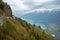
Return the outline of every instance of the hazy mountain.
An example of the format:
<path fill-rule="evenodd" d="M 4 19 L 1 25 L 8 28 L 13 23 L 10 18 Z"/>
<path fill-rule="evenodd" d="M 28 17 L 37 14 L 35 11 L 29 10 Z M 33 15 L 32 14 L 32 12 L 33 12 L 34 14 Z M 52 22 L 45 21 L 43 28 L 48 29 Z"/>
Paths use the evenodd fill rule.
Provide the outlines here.
<path fill-rule="evenodd" d="M 51 36 L 45 33 L 40 27 L 39 25 L 39 29 L 36 25 L 30 25 L 32 24 L 28 23 L 25 21 L 12 15 L 12 11 L 9 9 L 11 9 L 6 3 L 6 6 L 4 2 L 1 1 L 3 0 L 0 0 L 0 40 L 53 40 L 55 39 Z"/>
<path fill-rule="evenodd" d="M 57 9 L 50 11 L 46 11 L 42 12 L 36 11 L 30 13 L 23 16 L 21 17 L 23 18 L 32 20 L 36 23 L 53 23 L 60 24 L 60 10 L 58 9 Z"/>
<path fill-rule="evenodd" d="M 51 35 L 54 34 L 56 38 L 56 40 L 60 40 L 59 36 L 60 38 L 60 9 L 55 9 L 51 11 L 49 11 L 47 10 L 42 12 L 40 11 L 35 11 L 30 13 L 23 16 L 21 17 L 32 23 L 42 25 L 40 24 L 46 25 L 42 28 L 48 27 L 47 28 L 45 31 L 49 34 Z M 32 20 L 32 21 L 31 22 L 31 20 Z"/>

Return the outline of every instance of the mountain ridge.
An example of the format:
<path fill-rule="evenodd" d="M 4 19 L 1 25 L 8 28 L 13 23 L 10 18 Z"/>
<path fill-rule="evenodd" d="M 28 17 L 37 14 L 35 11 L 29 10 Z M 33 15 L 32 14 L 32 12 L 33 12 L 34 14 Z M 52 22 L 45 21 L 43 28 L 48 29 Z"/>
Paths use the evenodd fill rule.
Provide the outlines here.
<path fill-rule="evenodd" d="M 57 23 L 60 24 L 59 21 L 60 23 L 59 19 L 60 21 L 59 17 L 60 19 L 60 10 L 58 9 L 56 10 L 50 11 L 40 12 L 34 11 L 34 12 L 23 15 L 22 18 L 28 19 L 32 20 L 36 22 L 36 21 L 39 22 L 45 22 L 49 23 L 49 22 L 53 23 Z"/>

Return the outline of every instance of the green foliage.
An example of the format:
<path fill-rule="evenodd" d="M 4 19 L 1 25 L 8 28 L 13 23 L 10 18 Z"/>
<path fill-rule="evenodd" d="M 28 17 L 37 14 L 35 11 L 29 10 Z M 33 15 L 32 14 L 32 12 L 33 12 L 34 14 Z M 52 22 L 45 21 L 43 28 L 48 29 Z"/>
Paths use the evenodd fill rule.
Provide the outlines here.
<path fill-rule="evenodd" d="M 3 3 L 2 3 L 0 3 L 0 9 L 2 9 L 3 11 L 4 5 Z"/>
<path fill-rule="evenodd" d="M 4 23 L 2 27 L 0 27 L 0 40 L 54 40 L 54 38 L 53 38 L 49 35 L 46 34 L 43 30 L 38 28 L 39 27 L 34 27 L 34 26 L 30 24 L 29 26 L 28 22 L 27 24 L 26 23 L 26 21 L 25 23 L 22 19 L 21 22 L 23 23 L 27 25 L 23 25 L 25 26 L 21 25 L 21 24 L 16 18 L 15 23 L 13 18 L 7 18 Z M 27 31 L 27 29 L 28 29 L 28 30 Z"/>
<path fill-rule="evenodd" d="M 3 1 L 1 0 L 0 0 L 1 3 Z"/>
<path fill-rule="evenodd" d="M 10 16 L 11 18 L 12 14 L 12 11 L 9 5 L 8 4 L 1 1 L 0 2 L 0 17 L 1 15 L 4 16 L 2 15 L 6 16 Z"/>
<path fill-rule="evenodd" d="M 40 24 L 38 27 L 41 29 Z"/>
<path fill-rule="evenodd" d="M 9 16 L 12 17 L 12 11 L 9 5 L 6 4 L 8 3 L 4 3 L 4 12 L 6 13 L 5 16 Z"/>

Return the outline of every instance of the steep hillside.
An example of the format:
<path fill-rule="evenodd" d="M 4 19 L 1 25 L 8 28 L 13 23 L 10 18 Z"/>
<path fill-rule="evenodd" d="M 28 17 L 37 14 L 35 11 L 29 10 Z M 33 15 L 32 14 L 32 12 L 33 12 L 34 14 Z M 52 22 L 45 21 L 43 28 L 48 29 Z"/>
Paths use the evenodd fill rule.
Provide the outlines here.
<path fill-rule="evenodd" d="M 12 16 L 12 12 L 10 7 L 5 3 L 1 1 L 0 2 L 0 24 L 3 24 L 1 25 L 0 26 L 0 40 L 53 40 L 55 39 L 51 36 L 45 33 L 40 27 L 39 25 L 39 29 L 36 25 L 30 25 L 32 24 L 28 23 L 25 21 L 14 16 Z M 6 5 L 5 6 L 5 4 L 6 4 Z"/>
<path fill-rule="evenodd" d="M 45 33 L 41 28 L 37 28 L 37 26 L 33 25 L 30 24 L 20 19 L 15 18 L 17 19 L 10 18 L 6 18 L 4 23 L 3 26 L 0 26 L 0 40 L 54 40 L 54 38 L 53 38 L 49 35 L 45 34 Z"/>

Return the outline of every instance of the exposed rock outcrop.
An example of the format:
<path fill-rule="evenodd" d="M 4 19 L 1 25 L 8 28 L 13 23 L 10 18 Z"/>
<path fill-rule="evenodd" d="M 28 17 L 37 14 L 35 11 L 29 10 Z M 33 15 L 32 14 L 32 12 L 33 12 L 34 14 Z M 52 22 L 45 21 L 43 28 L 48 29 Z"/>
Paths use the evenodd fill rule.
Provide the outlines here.
<path fill-rule="evenodd" d="M 5 17 L 4 16 L 0 16 L 0 26 L 2 26 L 4 22 Z"/>

